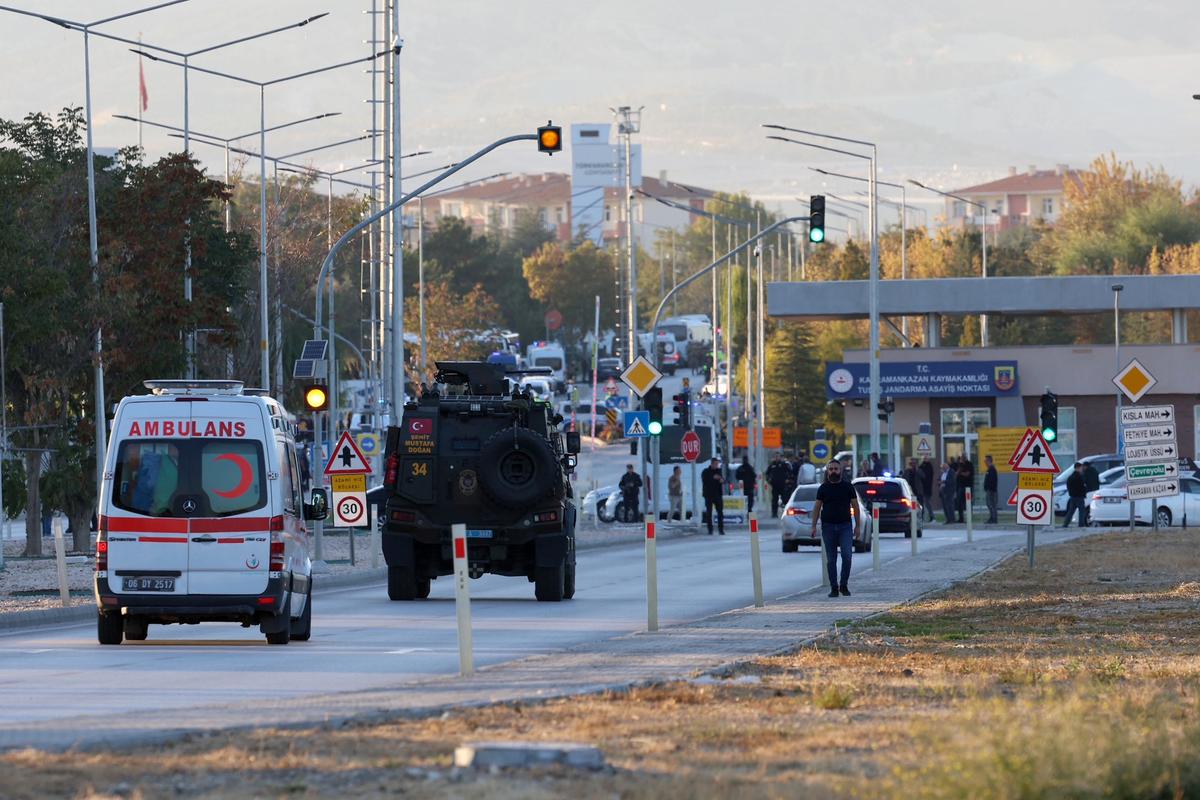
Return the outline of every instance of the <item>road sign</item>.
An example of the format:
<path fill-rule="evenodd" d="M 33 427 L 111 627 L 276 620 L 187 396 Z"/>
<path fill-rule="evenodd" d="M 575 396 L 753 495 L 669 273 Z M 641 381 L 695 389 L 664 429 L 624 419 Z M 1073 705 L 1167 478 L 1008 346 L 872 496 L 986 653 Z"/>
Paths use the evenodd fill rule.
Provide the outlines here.
<path fill-rule="evenodd" d="M 1007 501 L 1007 505 L 1012 506 L 1016 506 L 1018 501 L 1018 488 L 1014 487 L 1014 488 Z"/>
<path fill-rule="evenodd" d="M 545 313 L 544 318 L 544 323 L 547 328 L 552 331 L 557 331 L 562 325 L 563 321 L 563 317 L 562 313 L 556 310 L 550 310 Z"/>
<path fill-rule="evenodd" d="M 646 359 L 639 355 L 621 375 L 622 380 L 640 397 L 644 396 L 662 377 L 662 373 L 658 370 Z"/>
<path fill-rule="evenodd" d="M 1175 444 L 1171 443 L 1130 446 L 1125 448 L 1125 462 L 1161 461 L 1176 458 L 1178 452 Z"/>
<path fill-rule="evenodd" d="M 1029 490 L 1052 491 L 1054 477 L 1051 473 L 1031 472 L 1023 472 L 1018 474 L 1018 490 Z"/>
<path fill-rule="evenodd" d="M 1131 484 L 1138 482 L 1151 481 L 1170 478 L 1176 478 L 1178 474 L 1178 462 L 1173 460 L 1159 463 L 1127 464 L 1125 467 L 1126 479 Z"/>
<path fill-rule="evenodd" d="M 1113 382 L 1131 402 L 1135 403 L 1151 389 L 1157 383 L 1157 379 L 1134 357 L 1113 379 Z"/>
<path fill-rule="evenodd" d="M 1161 405 L 1157 406 L 1144 406 L 1122 407 L 1121 412 L 1121 425 L 1133 425 L 1159 423 L 1169 423 L 1174 424 L 1175 420 L 1174 411 L 1174 405 Z"/>
<path fill-rule="evenodd" d="M 324 468 L 324 475 L 347 474 L 370 474 L 372 470 L 367 460 L 348 431 L 341 434 Z"/>
<path fill-rule="evenodd" d="M 681 441 L 681 452 L 685 460 L 689 463 L 695 463 L 701 452 L 701 441 L 698 435 L 693 431 L 688 431 L 684 435 Z"/>
<path fill-rule="evenodd" d="M 782 447 L 782 429 L 777 427 L 765 427 L 760 434 L 760 446 L 770 449 L 777 449 Z M 738 448 L 745 448 L 749 447 L 750 440 L 748 428 L 735 426 L 733 447 Z"/>
<path fill-rule="evenodd" d="M 831 452 L 830 444 L 825 440 L 812 440 L 810 443 L 810 453 L 811 459 L 814 463 L 823 462 L 829 459 Z"/>
<path fill-rule="evenodd" d="M 1026 428 L 1019 442 L 1014 449 L 1008 460 L 1009 468 L 1013 467 L 1016 463 L 1017 457 L 1034 436 L 1034 428 Z"/>
<path fill-rule="evenodd" d="M 625 438 L 645 438 L 649 436 L 650 414 L 649 410 L 640 410 L 636 411 L 626 411 L 623 416 L 624 422 L 624 434 Z"/>
<path fill-rule="evenodd" d="M 1172 479 L 1161 480 L 1143 483 L 1130 483 L 1125 487 L 1128 498 L 1132 500 L 1179 495 L 1179 481 Z"/>
<path fill-rule="evenodd" d="M 1017 501 L 1017 524 L 1036 525 L 1043 525 L 1052 521 L 1051 491 L 1036 489 L 1019 489 Z"/>
<path fill-rule="evenodd" d="M 334 517 L 333 527 L 348 528 L 367 526 L 366 481 L 366 474 L 333 474 L 331 478 L 332 502 Z"/>
<path fill-rule="evenodd" d="M 982 427 L 977 429 L 978 437 L 977 443 L 972 447 L 972 451 L 980 456 L 992 455 L 997 471 L 1006 473 L 1011 472 L 1011 465 L 1003 455 L 1007 453 L 1015 455 L 1025 436 L 1030 429 L 1022 427 Z M 933 434 L 924 434 L 932 444 Z M 924 455 L 920 452 L 913 451 L 919 456 Z"/>
<path fill-rule="evenodd" d="M 379 453 L 379 438 L 377 434 L 365 432 L 360 434 L 356 437 L 356 441 L 362 454 L 369 459 L 371 457 Z"/>
<path fill-rule="evenodd" d="M 932 458 L 934 453 L 934 437 L 932 433 L 918 433 L 913 436 L 913 452 L 917 458 L 922 458 L 927 456 Z"/>
<path fill-rule="evenodd" d="M 1122 433 L 1123 442 L 1127 445 L 1143 445 L 1161 443 L 1174 443 L 1176 439 L 1176 426 L 1172 424 L 1165 424 L 1123 428 Z"/>
<path fill-rule="evenodd" d="M 1012 469 L 1016 472 L 1035 472 L 1058 473 L 1060 469 L 1040 431 L 1034 429 L 1032 436 L 1024 437 L 1025 444 L 1012 461 Z"/>
<path fill-rule="evenodd" d="M 619 391 L 618 384 L 614 378 L 609 378 L 605 385 L 605 392 L 609 395 L 616 395 Z"/>

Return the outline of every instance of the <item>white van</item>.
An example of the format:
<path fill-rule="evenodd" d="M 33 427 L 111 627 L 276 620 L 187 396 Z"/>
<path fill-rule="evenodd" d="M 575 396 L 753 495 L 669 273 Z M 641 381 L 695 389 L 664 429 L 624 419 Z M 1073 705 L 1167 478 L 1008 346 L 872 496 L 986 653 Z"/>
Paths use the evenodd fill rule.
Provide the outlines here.
<path fill-rule="evenodd" d="M 99 508 L 95 582 L 99 643 L 109 645 L 147 638 L 148 625 L 224 621 L 259 626 L 270 644 L 285 644 L 291 639 L 307 641 L 311 634 L 311 565 L 306 520 L 324 519 L 328 502 L 323 490 L 313 490 L 310 503 L 305 503 L 293 427 L 283 406 L 261 392 L 244 392 L 240 380 L 157 380 L 144 382 L 151 394 L 124 398 L 117 407 L 107 453 Z"/>
<path fill-rule="evenodd" d="M 549 368 L 554 390 L 558 393 L 566 392 L 566 357 L 564 348 L 556 342 L 538 341 L 530 345 L 527 350 L 527 363 L 529 367 Z"/>

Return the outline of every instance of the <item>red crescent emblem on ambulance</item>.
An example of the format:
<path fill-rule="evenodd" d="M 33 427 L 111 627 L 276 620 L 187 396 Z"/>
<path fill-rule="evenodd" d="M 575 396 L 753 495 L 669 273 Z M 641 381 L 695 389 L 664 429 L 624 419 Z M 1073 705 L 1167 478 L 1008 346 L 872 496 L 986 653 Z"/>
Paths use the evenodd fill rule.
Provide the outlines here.
<path fill-rule="evenodd" d="M 410 420 L 410 432 L 416 434 L 426 434 L 431 433 L 431 420 L 424 418 Z"/>
<path fill-rule="evenodd" d="M 240 481 L 230 490 L 226 491 L 214 490 L 214 494 L 227 499 L 243 496 L 253 483 L 253 472 L 251 466 L 245 457 L 235 454 L 227 453 L 215 457 L 216 461 L 226 460 L 235 464 L 240 472 Z"/>

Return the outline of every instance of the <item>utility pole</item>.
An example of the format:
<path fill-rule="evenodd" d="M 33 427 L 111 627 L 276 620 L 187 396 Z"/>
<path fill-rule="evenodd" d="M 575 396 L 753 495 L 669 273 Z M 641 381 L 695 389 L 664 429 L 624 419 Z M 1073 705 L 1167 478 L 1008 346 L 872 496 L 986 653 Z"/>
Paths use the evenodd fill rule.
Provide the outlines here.
<path fill-rule="evenodd" d="M 391 420 L 393 425 L 399 424 L 404 403 L 406 381 L 403 312 L 403 208 L 398 206 L 392 210 L 391 221 L 392 249 L 393 253 L 391 282 L 392 390 L 391 394 L 392 410 Z M 400 63 L 403 41 L 399 34 L 399 0 L 393 0 L 391 11 L 392 26 L 391 105 L 391 122 L 392 204 L 396 203 L 402 195 L 401 180 L 402 165 Z"/>
<path fill-rule="evenodd" d="M 632 363 L 638 354 L 637 331 L 638 325 L 637 302 L 637 282 L 636 239 L 633 216 L 632 135 L 640 132 L 641 106 L 636 111 L 627 105 L 612 110 L 620 118 L 618 131 L 624 140 L 625 206 L 627 261 L 626 319 L 628 348 L 627 363 Z"/>

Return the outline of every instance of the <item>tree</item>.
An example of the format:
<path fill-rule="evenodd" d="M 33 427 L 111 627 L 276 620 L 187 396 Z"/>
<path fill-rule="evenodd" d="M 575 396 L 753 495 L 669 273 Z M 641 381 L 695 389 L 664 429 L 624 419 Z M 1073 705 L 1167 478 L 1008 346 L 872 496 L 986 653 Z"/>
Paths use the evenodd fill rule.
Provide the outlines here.
<path fill-rule="evenodd" d="M 441 360 L 458 360 L 475 361 L 484 360 L 493 348 L 490 342 L 475 335 L 494 327 L 500 312 L 495 300 L 478 284 L 465 294 L 457 294 L 445 280 L 426 283 L 425 315 L 427 334 L 428 359 L 430 363 Z M 414 331 L 419 329 L 418 298 L 410 295 L 405 302 L 405 325 L 407 330 Z M 432 376 L 417 376 L 417 380 L 427 380 Z"/>
<path fill-rule="evenodd" d="M 767 344 L 764 386 L 768 421 L 783 428 L 784 438 L 790 447 L 797 448 L 807 442 L 815 428 L 822 427 L 826 412 L 823 365 L 814 352 L 812 334 L 808 325 L 801 323 L 782 323 L 771 336 Z"/>
<path fill-rule="evenodd" d="M 596 295 L 605 298 L 610 294 L 615 278 L 616 264 L 608 252 L 597 248 L 589 239 L 568 250 L 558 243 L 543 244 L 534 254 L 524 260 L 522 271 L 532 297 L 547 307 L 562 312 L 564 337 L 570 344 L 577 343 L 593 326 Z M 602 305 L 602 328 L 613 324 L 613 309 Z"/>

